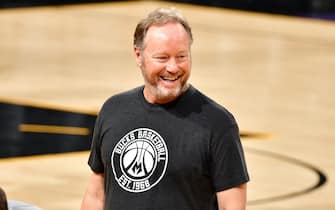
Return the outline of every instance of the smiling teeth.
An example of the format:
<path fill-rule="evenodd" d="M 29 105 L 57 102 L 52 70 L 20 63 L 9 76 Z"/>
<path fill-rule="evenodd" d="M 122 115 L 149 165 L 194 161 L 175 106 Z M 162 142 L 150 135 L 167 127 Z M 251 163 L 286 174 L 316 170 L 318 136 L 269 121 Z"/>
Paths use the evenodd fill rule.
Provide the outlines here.
<path fill-rule="evenodd" d="M 178 79 L 179 78 L 166 78 L 162 77 L 163 80 L 172 81 L 174 81 Z"/>

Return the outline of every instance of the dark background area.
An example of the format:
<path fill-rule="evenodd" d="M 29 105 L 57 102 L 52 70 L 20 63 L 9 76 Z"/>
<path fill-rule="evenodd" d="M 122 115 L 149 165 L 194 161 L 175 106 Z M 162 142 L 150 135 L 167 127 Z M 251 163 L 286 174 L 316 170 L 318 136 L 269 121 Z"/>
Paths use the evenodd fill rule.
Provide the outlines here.
<path fill-rule="evenodd" d="M 91 143 L 92 133 L 96 117 L 96 115 L 84 114 L 66 111 L 43 108 L 26 105 L 20 105 L 0 102 L 0 158 L 44 154 L 59 153 L 88 150 Z M 91 132 L 87 135 L 75 135 L 50 133 L 46 132 L 22 132 L 19 128 L 21 124 L 40 125 L 69 126 L 87 128 Z"/>
<path fill-rule="evenodd" d="M 335 19 L 335 0 L 209 0 L 205 1 L 201 0 L 175 0 L 170 2 L 188 3 L 190 4 L 203 5 L 216 7 L 220 7 L 232 9 L 260 12 L 295 16 L 311 17 L 329 19 Z M 0 0 L 0 8 L 30 7 L 33 6 L 60 5 L 86 3 L 113 2 L 113 0 L 105 1 L 107 0 Z"/>

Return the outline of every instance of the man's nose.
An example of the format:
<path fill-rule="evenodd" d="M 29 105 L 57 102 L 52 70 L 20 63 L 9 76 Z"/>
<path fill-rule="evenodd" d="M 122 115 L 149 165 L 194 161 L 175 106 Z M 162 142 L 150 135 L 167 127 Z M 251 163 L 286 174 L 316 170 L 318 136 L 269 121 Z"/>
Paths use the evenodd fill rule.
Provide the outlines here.
<path fill-rule="evenodd" d="M 178 69 L 178 65 L 175 58 L 170 58 L 170 59 L 166 66 L 166 70 L 171 73 L 175 73 L 177 72 L 179 68 Z"/>

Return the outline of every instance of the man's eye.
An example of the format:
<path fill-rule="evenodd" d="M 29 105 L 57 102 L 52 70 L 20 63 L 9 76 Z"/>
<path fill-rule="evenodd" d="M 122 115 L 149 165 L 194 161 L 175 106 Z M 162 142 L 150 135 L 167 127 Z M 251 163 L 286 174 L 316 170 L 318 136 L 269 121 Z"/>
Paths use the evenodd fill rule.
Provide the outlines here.
<path fill-rule="evenodd" d="M 187 56 L 185 55 L 184 55 L 177 56 L 177 59 L 180 60 L 186 60 L 187 58 Z"/>
<path fill-rule="evenodd" d="M 161 61 L 165 61 L 169 58 L 165 56 L 158 56 L 160 57 L 155 57 L 156 60 Z"/>

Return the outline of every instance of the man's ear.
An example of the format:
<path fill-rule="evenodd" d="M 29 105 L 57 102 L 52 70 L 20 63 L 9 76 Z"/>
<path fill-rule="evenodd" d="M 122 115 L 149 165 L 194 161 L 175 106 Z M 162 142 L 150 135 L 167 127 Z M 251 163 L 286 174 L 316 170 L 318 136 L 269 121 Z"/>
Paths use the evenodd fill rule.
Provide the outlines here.
<path fill-rule="evenodd" d="M 138 48 L 134 46 L 134 53 L 137 65 L 140 67 L 142 66 L 142 61 L 143 61 L 141 52 Z"/>

